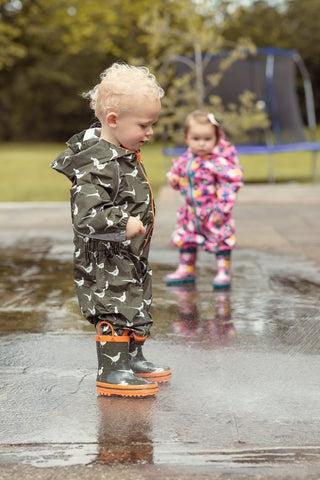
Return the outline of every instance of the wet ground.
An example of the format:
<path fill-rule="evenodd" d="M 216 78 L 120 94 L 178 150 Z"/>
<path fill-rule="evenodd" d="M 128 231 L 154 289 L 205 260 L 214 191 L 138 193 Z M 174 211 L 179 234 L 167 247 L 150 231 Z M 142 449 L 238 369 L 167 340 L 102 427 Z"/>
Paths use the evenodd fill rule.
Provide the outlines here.
<path fill-rule="evenodd" d="M 260 251 L 240 249 L 234 254 L 234 280 L 231 292 L 212 292 L 211 282 L 214 268 L 210 256 L 201 255 L 199 265 L 199 279 L 196 288 L 167 288 L 163 279 L 177 259 L 175 251 L 153 249 L 151 258 L 154 269 L 154 322 L 153 337 L 144 348 L 150 359 L 171 365 L 174 379 L 163 387 L 156 399 L 107 399 L 94 396 L 96 365 L 94 332 L 79 314 L 73 286 L 70 248 L 57 250 L 50 241 L 38 240 L 0 249 L 0 360 L 1 409 L 0 462 L 11 479 L 14 465 L 22 465 L 37 478 L 34 467 L 68 467 L 87 466 L 94 476 L 102 466 L 124 467 L 119 478 L 168 478 L 173 467 L 175 478 L 189 478 L 193 471 L 200 478 L 245 478 L 277 478 L 320 478 L 320 378 L 320 272 L 316 265 L 302 257 Z M 137 474 L 136 465 L 144 468 Z"/>

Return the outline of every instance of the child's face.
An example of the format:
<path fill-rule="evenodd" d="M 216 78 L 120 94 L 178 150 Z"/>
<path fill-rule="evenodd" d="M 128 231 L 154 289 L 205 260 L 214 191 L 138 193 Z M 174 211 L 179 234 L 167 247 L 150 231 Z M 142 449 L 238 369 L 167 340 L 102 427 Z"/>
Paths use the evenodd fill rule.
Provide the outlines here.
<path fill-rule="evenodd" d="M 216 143 L 216 138 L 215 129 L 213 125 L 202 124 L 192 123 L 189 127 L 188 131 L 186 135 L 186 142 L 188 146 L 195 155 L 203 156 L 209 154 L 213 149 Z"/>
<path fill-rule="evenodd" d="M 140 102 L 137 98 L 136 106 L 128 111 L 120 114 L 117 118 L 116 126 L 114 132 L 115 137 L 121 146 L 134 151 L 140 149 L 144 143 L 150 140 L 153 133 L 153 126 L 156 122 L 159 116 L 161 106 L 160 99 L 147 97 L 142 97 Z"/>

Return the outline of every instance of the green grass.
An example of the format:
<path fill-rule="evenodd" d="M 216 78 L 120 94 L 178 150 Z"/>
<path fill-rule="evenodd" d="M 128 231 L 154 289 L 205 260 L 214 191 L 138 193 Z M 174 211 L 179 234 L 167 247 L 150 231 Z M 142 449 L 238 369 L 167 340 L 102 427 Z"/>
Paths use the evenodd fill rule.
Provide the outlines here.
<path fill-rule="evenodd" d="M 311 152 L 298 152 L 294 153 L 286 153 L 274 155 L 271 160 L 265 155 L 244 155 L 240 158 L 245 174 L 245 182 L 267 182 L 269 178 L 269 166 L 271 165 L 273 172 L 273 177 L 276 182 L 286 182 L 290 181 L 307 182 L 313 181 L 313 161 Z M 316 163 L 317 165 L 318 179 L 320 174 L 320 154 L 319 153 Z"/>
<path fill-rule="evenodd" d="M 65 201 L 69 199 L 69 191 L 70 183 L 68 179 L 49 168 L 50 163 L 64 148 L 64 144 L 44 143 L 31 144 L 27 143 L 1 143 L 0 148 L 0 164 L 1 168 L 0 185 L 0 201 Z M 301 152 L 303 153 L 285 154 L 277 155 L 274 159 L 274 171 L 276 181 L 307 181 L 311 180 L 312 163 L 310 152 Z M 170 166 L 170 159 L 162 156 L 160 144 L 146 145 L 143 150 L 143 160 L 156 196 L 160 186 L 165 183 L 165 174 Z M 264 156 L 241 156 L 241 162 L 244 168 L 246 182 L 266 182 L 268 177 L 268 158 Z M 318 171 L 320 175 L 320 157 L 318 163 Z"/>
<path fill-rule="evenodd" d="M 1 168 L 0 185 L 0 201 L 68 201 L 69 195 L 70 181 L 63 175 L 58 173 L 50 168 L 50 163 L 64 148 L 64 144 L 44 143 L 29 144 L 13 143 L 2 143 L 0 146 L 0 164 Z M 148 145 L 144 149 L 143 159 L 154 190 L 156 194 L 161 184 L 165 183 L 165 169 L 160 147 L 152 145 Z"/>
<path fill-rule="evenodd" d="M 0 189 L 0 201 L 43 201 L 68 200 L 68 189 L 70 182 L 63 176 L 56 173 L 49 167 L 50 163 L 64 146 L 59 144 L 39 143 L 35 144 L 7 143 L 2 143 L 0 146 L 0 162 L 1 166 Z"/>

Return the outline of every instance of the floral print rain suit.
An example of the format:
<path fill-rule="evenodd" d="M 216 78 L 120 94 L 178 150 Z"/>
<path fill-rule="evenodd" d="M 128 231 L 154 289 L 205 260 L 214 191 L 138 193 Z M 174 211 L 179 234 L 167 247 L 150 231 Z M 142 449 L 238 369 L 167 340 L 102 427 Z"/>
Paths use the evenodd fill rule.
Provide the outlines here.
<path fill-rule="evenodd" d="M 235 226 L 232 211 L 236 198 L 236 194 L 243 183 L 243 173 L 237 155 L 235 147 L 227 141 L 221 132 L 218 142 L 210 155 L 203 157 L 194 155 L 189 149 L 178 158 L 174 159 L 172 167 L 168 175 L 173 174 L 179 176 L 180 180 L 176 187 L 184 197 L 185 203 L 177 212 L 177 225 L 172 237 L 173 244 L 180 249 L 203 246 L 205 250 L 213 253 L 231 251 L 235 244 Z"/>

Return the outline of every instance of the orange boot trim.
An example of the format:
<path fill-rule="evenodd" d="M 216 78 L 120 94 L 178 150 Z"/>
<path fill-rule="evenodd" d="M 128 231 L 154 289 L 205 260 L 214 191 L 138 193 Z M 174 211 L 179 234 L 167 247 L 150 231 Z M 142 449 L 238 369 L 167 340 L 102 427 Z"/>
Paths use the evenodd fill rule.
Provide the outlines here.
<path fill-rule="evenodd" d="M 144 336 L 136 334 L 135 332 L 131 332 L 131 335 L 134 341 L 138 343 L 142 344 L 147 340 L 148 336 Z"/>
<path fill-rule="evenodd" d="M 114 384 L 96 381 L 96 393 L 99 395 L 110 396 L 133 397 L 144 397 L 155 396 L 159 390 L 157 382 L 141 385 L 124 385 Z M 120 336 L 116 336 L 113 326 L 109 322 L 101 321 L 97 325 L 97 329 L 96 342 L 110 342 L 129 343 L 130 339 L 127 329 L 123 331 L 124 334 Z M 102 333 L 102 325 L 108 326 L 112 333 L 108 335 Z"/>
<path fill-rule="evenodd" d="M 162 372 L 144 373 L 135 373 L 136 376 L 139 377 L 143 378 L 147 380 L 154 381 L 158 383 L 164 383 L 170 380 L 172 376 L 172 372 L 167 370 Z"/>
<path fill-rule="evenodd" d="M 98 395 L 110 396 L 133 397 L 141 397 L 154 396 L 158 393 L 159 389 L 157 383 L 150 383 L 150 385 L 142 385 L 144 386 L 134 385 L 131 386 L 127 385 L 118 385 L 99 382 L 97 380 L 96 385 L 96 391 Z"/>
<path fill-rule="evenodd" d="M 96 341 L 99 342 L 122 342 L 120 343 L 128 342 L 129 344 L 130 338 L 127 330 L 122 331 L 125 332 L 120 336 L 116 336 L 115 333 L 113 326 L 108 322 L 103 320 L 97 323 L 97 330 Z M 102 328 L 100 327 L 104 326 L 104 325 L 110 328 L 111 332 L 111 334 L 103 334 L 102 332 Z"/>

